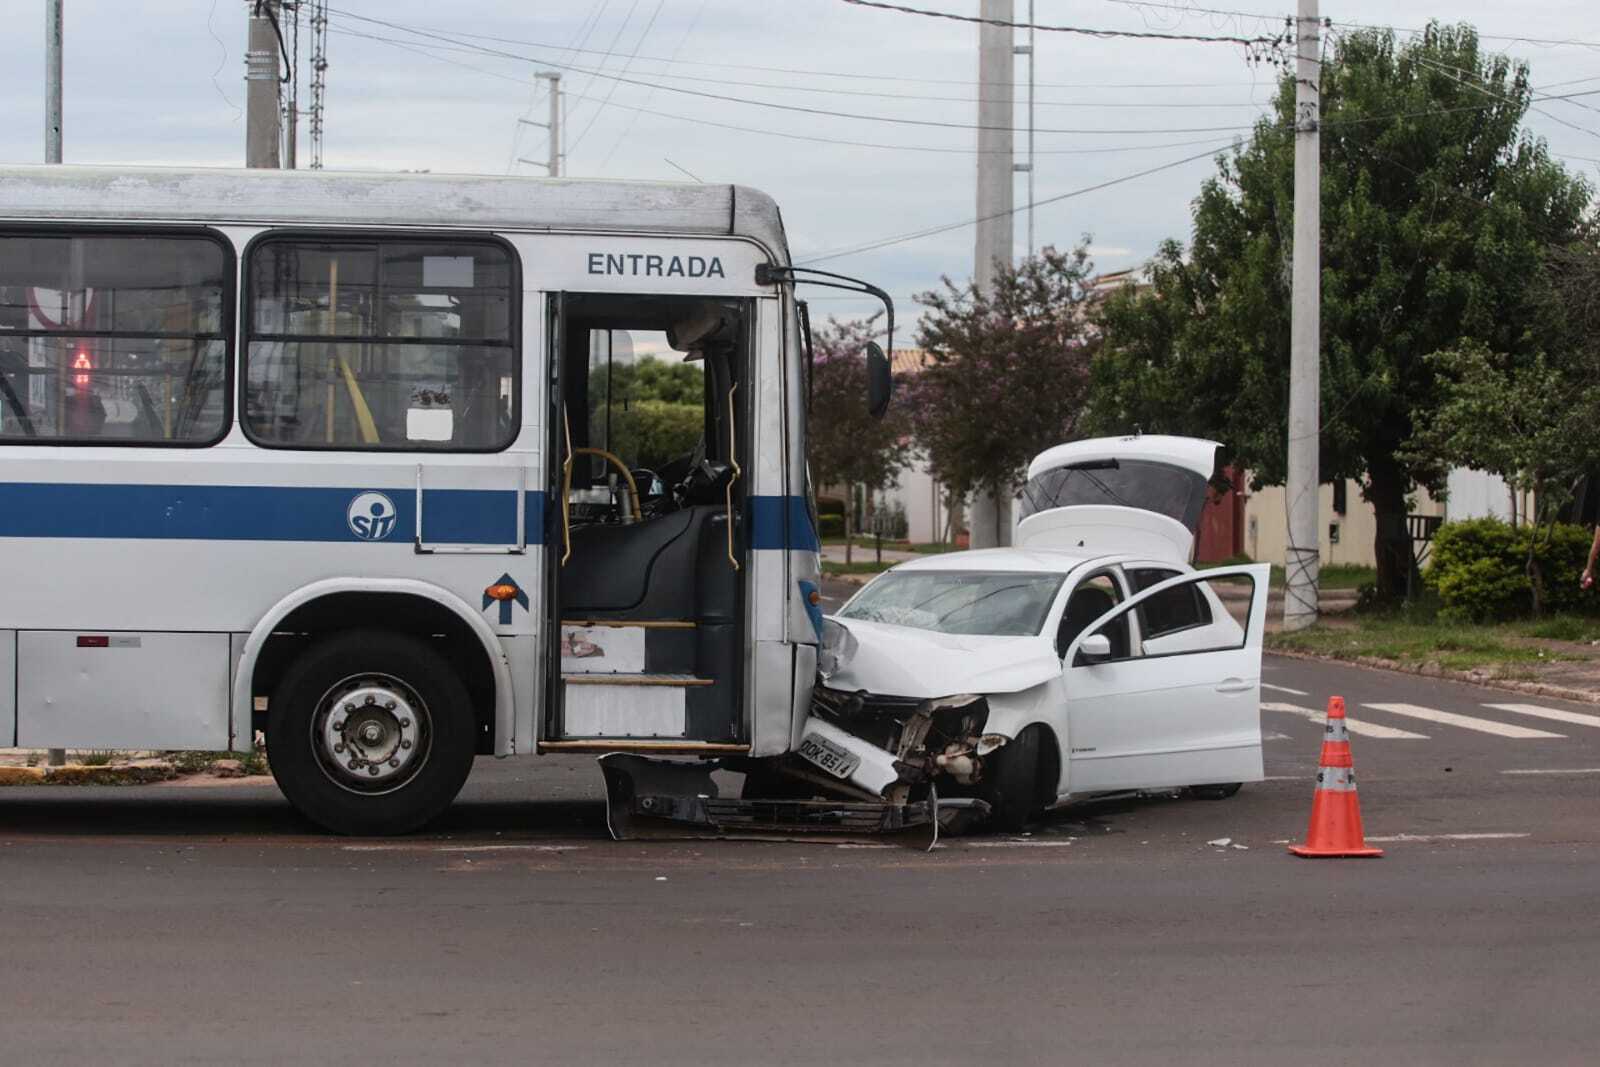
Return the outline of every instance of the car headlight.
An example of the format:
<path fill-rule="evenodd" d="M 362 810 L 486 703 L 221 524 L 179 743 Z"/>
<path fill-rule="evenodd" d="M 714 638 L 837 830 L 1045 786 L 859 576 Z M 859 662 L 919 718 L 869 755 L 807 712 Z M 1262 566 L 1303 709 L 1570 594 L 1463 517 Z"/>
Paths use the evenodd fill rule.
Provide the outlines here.
<path fill-rule="evenodd" d="M 831 618 L 824 618 L 822 626 L 822 635 L 818 653 L 818 671 L 826 681 L 846 666 L 858 650 L 858 642 L 849 629 Z"/>

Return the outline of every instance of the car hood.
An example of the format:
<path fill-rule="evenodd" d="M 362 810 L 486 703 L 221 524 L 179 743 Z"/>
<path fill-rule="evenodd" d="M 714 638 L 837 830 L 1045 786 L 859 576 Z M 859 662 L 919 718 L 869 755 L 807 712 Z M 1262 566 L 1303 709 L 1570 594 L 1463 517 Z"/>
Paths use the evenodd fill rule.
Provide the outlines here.
<path fill-rule="evenodd" d="M 850 652 L 826 680 L 828 688 L 923 699 L 964 693 L 985 694 L 1017 692 L 1043 683 L 1060 674 L 1061 664 L 1051 640 L 1041 637 L 1008 637 L 948 634 L 856 619 L 834 618 L 829 621 L 846 629 L 854 640 Z"/>

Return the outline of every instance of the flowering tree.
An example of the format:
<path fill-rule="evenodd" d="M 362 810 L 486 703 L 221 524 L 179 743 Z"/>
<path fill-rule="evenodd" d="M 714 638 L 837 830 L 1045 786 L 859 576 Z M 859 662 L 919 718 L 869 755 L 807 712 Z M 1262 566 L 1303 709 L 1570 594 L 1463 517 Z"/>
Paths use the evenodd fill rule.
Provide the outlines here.
<path fill-rule="evenodd" d="M 1089 384 L 1089 365 L 1098 342 L 1089 315 L 1088 279 L 1092 270 L 1084 240 L 1073 252 L 1060 252 L 1050 246 L 1015 267 L 1000 270 L 990 293 L 970 284 L 958 286 L 945 277 L 943 290 L 921 293 L 916 299 L 928 309 L 918 327 L 919 344 L 928 351 L 928 362 L 909 389 L 911 418 L 918 448 L 925 452 L 933 474 L 956 495 L 983 489 L 999 499 L 1008 499 L 1025 477 L 1026 466 L 1037 453 L 1074 437 Z"/>
<path fill-rule="evenodd" d="M 876 419 L 868 414 L 868 380 L 865 349 L 876 333 L 876 316 L 870 320 L 842 323 L 833 319 L 813 336 L 814 357 L 810 385 L 810 439 L 809 456 L 812 474 L 819 485 L 845 485 L 848 494 L 858 485 L 874 490 L 888 487 L 910 460 L 910 424 L 905 407 L 896 397 L 883 417 Z M 852 508 L 845 507 L 846 559 L 851 560 Z"/>

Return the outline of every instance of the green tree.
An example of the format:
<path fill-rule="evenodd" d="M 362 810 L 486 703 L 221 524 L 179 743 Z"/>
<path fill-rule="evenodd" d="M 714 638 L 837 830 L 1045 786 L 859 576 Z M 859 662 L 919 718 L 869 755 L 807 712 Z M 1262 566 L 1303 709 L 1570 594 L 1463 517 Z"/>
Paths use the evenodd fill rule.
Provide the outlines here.
<path fill-rule="evenodd" d="M 1087 393 L 1091 360 L 1098 344 L 1088 311 L 1088 280 L 1092 271 L 1085 240 L 1070 253 L 1048 247 L 1015 267 L 1000 269 L 990 293 L 943 279 L 945 288 L 916 297 L 928 309 L 919 324 L 918 339 L 930 358 L 911 386 L 913 425 L 918 448 L 926 453 L 932 473 L 951 491 L 961 495 L 981 489 L 1007 500 L 1024 478 L 1028 463 L 1040 452 L 1075 436 Z"/>
<path fill-rule="evenodd" d="M 842 323 L 833 319 L 813 337 L 814 357 L 810 379 L 808 456 L 812 475 L 820 486 L 843 485 L 847 501 L 852 501 L 855 485 L 874 490 L 887 488 L 911 460 L 910 423 L 903 398 L 896 397 L 883 417 L 875 419 L 868 414 L 868 379 L 865 357 L 866 344 L 877 334 L 874 319 Z M 851 560 L 852 508 L 847 505 L 845 512 L 846 559 Z"/>
<path fill-rule="evenodd" d="M 1513 489 L 1531 491 L 1535 509 L 1524 567 L 1531 591 L 1533 615 L 1541 615 L 1547 588 L 1537 557 L 1552 535 L 1560 511 L 1572 501 L 1575 484 L 1600 461 L 1600 384 L 1587 361 L 1556 361 L 1540 351 L 1525 359 L 1511 359 L 1475 343 L 1431 355 L 1439 380 L 1439 405 L 1431 412 L 1419 412 L 1410 450 L 1453 464 L 1478 468 L 1501 476 Z"/>
<path fill-rule="evenodd" d="M 704 431 L 704 374 L 697 363 L 668 362 L 651 355 L 630 362 L 614 364 L 608 371 L 603 367 L 595 369 L 589 392 L 592 425 L 604 424 L 609 405 L 610 449 L 635 466 L 655 470 L 694 449 Z"/>
<path fill-rule="evenodd" d="M 1427 355 L 1473 341 L 1516 362 L 1537 353 L 1548 330 L 1547 305 L 1539 299 L 1539 270 L 1546 247 L 1571 241 L 1588 202 L 1589 188 L 1551 159 L 1543 143 L 1520 130 L 1530 99 L 1528 68 L 1503 56 L 1482 53 L 1472 28 L 1434 25 L 1404 45 L 1379 29 L 1338 36 L 1322 70 L 1322 427 L 1319 464 L 1324 479 L 1360 478 L 1377 520 L 1376 549 L 1380 593 L 1396 595 L 1413 568 L 1405 501 L 1418 485 L 1441 490 L 1448 462 L 1439 454 L 1408 448 L 1418 416 L 1439 403 L 1438 364 Z M 1102 312 L 1107 352 L 1094 369 L 1091 424 L 1102 433 L 1141 428 L 1216 437 L 1259 484 L 1281 484 L 1285 477 L 1292 242 L 1294 81 L 1282 78 L 1273 117 L 1259 121 L 1250 140 L 1223 158 L 1195 201 L 1192 245 L 1164 244 L 1150 266 L 1150 288 L 1113 297 Z"/>

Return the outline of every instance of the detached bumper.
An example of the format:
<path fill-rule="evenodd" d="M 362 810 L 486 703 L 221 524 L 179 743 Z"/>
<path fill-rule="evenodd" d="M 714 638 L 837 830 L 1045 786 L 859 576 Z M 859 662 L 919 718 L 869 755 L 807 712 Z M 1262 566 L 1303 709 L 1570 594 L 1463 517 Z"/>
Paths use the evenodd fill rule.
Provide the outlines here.
<path fill-rule="evenodd" d="M 617 753 L 599 758 L 606 785 L 608 829 L 616 840 L 662 837 L 706 837 L 814 834 L 836 839 L 897 839 L 910 846 L 931 849 L 938 839 L 939 802 L 930 789 L 924 800 L 901 803 L 821 800 L 770 800 L 721 798 L 711 776 L 715 763 L 681 763 Z"/>

